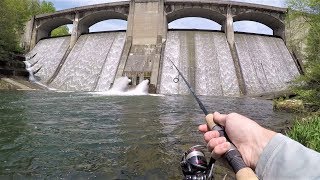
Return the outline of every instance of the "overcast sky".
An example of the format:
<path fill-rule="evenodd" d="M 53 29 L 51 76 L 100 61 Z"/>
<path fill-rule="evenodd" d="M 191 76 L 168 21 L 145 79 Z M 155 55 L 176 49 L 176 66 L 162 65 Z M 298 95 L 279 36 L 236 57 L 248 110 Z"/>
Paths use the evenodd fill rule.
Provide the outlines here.
<path fill-rule="evenodd" d="M 213 21 L 201 18 L 195 18 L 191 17 L 189 18 L 185 18 L 176 20 L 169 24 L 169 28 L 179 29 L 211 29 L 216 30 L 222 27 Z M 57 10 L 61 10 L 76 7 L 95 4 L 123 1 L 121 0 L 49 0 L 54 3 Z M 236 31 L 251 32 L 267 34 L 272 34 L 272 30 L 266 26 L 259 23 L 245 21 L 241 22 L 237 22 L 233 25 Z M 126 21 L 120 20 L 110 20 L 104 21 L 93 25 L 90 29 L 91 32 L 109 30 L 117 30 L 126 29 L 127 24 Z M 234 1 L 251 3 L 267 5 L 281 7 L 285 7 L 285 0 L 234 0 Z"/>

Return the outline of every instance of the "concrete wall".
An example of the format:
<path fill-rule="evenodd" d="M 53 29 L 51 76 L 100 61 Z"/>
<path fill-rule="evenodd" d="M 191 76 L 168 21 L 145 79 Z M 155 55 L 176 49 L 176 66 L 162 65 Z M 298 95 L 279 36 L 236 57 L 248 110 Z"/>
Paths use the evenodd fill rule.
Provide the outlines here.
<path fill-rule="evenodd" d="M 161 67 L 161 58 L 167 36 L 167 31 L 168 23 L 174 20 L 185 17 L 201 17 L 213 20 L 222 25 L 222 30 L 225 34 L 230 48 L 235 67 L 241 94 L 247 94 L 244 85 L 244 81 L 240 66 L 234 39 L 233 23 L 236 21 L 249 20 L 259 22 L 268 26 L 274 31 L 274 35 L 280 37 L 285 41 L 285 29 L 284 20 L 286 9 L 275 7 L 228 1 L 200 1 L 186 0 L 182 1 L 176 0 L 133 0 L 129 1 L 101 4 L 76 8 L 60 11 L 50 14 L 36 16 L 29 24 L 29 28 L 25 40 L 26 47 L 32 49 L 39 40 L 43 38 L 49 37 L 49 33 L 55 28 L 68 23 L 73 23 L 73 28 L 69 47 L 66 51 L 64 57 L 58 67 L 62 67 L 65 61 L 81 34 L 87 33 L 90 26 L 100 21 L 110 19 L 122 19 L 128 21 L 126 36 L 126 41 L 117 71 L 116 77 L 127 75 L 133 79 L 138 79 L 149 78 L 152 87 L 156 88 L 158 84 L 159 70 Z M 55 74 L 57 75 L 60 70 L 58 69 Z M 54 81 L 54 78 L 49 81 Z"/>

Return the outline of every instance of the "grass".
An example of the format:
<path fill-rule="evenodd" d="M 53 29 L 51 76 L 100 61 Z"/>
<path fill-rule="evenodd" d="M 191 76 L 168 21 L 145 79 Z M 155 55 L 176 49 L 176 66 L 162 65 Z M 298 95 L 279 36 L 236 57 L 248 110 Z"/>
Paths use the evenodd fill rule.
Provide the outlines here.
<path fill-rule="evenodd" d="M 317 151 L 320 152 L 320 114 L 316 114 L 309 116 L 300 120 L 299 119 L 295 121 L 291 129 L 287 134 L 289 137 L 299 142 L 305 146 L 312 149 Z"/>

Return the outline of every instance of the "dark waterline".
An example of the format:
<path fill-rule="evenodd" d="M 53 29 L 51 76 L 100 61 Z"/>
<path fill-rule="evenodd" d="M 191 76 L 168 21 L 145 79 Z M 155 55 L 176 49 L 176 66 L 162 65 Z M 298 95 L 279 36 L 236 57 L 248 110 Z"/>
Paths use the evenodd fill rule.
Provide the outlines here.
<path fill-rule="evenodd" d="M 193 145 L 204 143 L 202 136 L 197 130 L 197 126 L 204 122 L 204 115 L 194 100 L 191 96 L 143 96 L 121 97 L 95 96 L 90 94 L 80 93 L 28 92 L 5 92 L 0 92 L 0 177 L 45 178 L 54 179 L 59 178 L 74 179 L 83 178 L 120 179 L 181 179 L 181 172 L 179 164 L 182 153 Z M 234 98 L 201 96 L 200 98 L 210 112 L 219 111 L 223 113 L 238 112 L 256 120 L 261 125 L 277 130 L 285 126 L 287 121 L 291 121 L 293 117 L 290 113 L 272 112 L 272 101 L 243 98 Z"/>

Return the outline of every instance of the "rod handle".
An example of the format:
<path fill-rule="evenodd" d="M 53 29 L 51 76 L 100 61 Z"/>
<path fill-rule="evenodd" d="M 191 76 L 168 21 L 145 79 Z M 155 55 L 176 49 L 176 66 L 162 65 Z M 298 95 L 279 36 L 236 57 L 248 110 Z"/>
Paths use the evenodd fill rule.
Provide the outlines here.
<path fill-rule="evenodd" d="M 239 180 L 258 180 L 258 179 L 256 175 L 251 168 L 247 167 L 240 153 L 237 149 L 232 143 L 229 139 L 223 128 L 219 125 L 216 124 L 213 120 L 213 115 L 211 114 L 209 114 L 206 118 L 207 125 L 209 129 L 218 131 L 220 135 L 220 137 L 224 137 L 231 143 L 231 147 L 230 150 L 225 153 L 224 156 L 227 160 L 229 164 L 233 169 L 236 174 L 236 179 Z"/>

